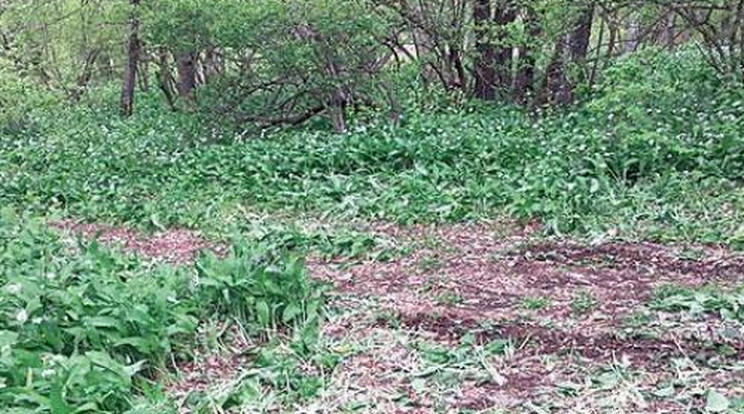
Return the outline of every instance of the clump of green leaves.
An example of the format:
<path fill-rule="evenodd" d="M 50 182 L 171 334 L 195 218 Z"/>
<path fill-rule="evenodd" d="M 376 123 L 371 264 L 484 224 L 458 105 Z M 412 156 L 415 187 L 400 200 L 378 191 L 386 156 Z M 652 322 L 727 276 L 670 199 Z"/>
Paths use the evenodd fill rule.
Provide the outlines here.
<path fill-rule="evenodd" d="M 578 314 L 586 314 L 592 311 L 597 305 L 597 301 L 590 291 L 586 290 L 583 290 L 576 293 L 573 297 L 570 304 L 571 309 L 573 313 Z"/>
<path fill-rule="evenodd" d="M 650 308 L 670 312 L 688 312 L 695 315 L 710 313 L 719 314 L 722 318 L 744 322 L 744 288 L 726 290 L 713 286 L 697 289 L 675 286 L 666 286 L 655 291 Z"/>
<path fill-rule="evenodd" d="M 531 296 L 523 298 L 522 303 L 522 307 L 528 310 L 539 310 L 544 309 L 550 306 L 551 302 L 550 298 L 542 296 Z"/>
<path fill-rule="evenodd" d="M 319 309 L 323 302 L 323 292 L 307 277 L 303 262 L 297 258 L 288 257 L 274 258 L 271 253 L 257 255 L 255 251 L 247 246 L 238 244 L 234 247 L 231 255 L 226 258 L 218 258 L 213 255 L 204 256 L 196 264 L 197 273 L 195 299 L 201 306 L 205 317 L 230 315 L 243 323 L 261 330 L 275 330 L 284 326 L 307 322 L 317 323 L 319 316 Z"/>
<path fill-rule="evenodd" d="M 0 322 L 0 407 L 50 412 L 123 412 L 132 406 L 133 393 L 150 379 L 171 368 L 172 361 L 187 359 L 195 343 L 196 327 L 204 320 L 217 318 L 239 320 L 249 334 L 297 327 L 309 344 L 316 333 L 323 292 L 308 280 L 300 261 L 285 256 L 238 245 L 234 253 L 224 260 L 208 257 L 201 258 L 195 268 L 175 268 L 144 263 L 133 257 L 117 255 L 95 243 L 69 244 L 47 229 L 42 222 L 19 217 L 7 211 L 0 218 L 0 311 L 4 316 Z"/>

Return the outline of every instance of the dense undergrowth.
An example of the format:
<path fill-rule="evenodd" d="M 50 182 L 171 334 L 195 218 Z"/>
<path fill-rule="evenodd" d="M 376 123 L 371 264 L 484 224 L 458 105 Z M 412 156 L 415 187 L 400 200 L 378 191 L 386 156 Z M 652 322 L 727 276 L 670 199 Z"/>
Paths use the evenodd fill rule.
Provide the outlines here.
<path fill-rule="evenodd" d="M 547 231 L 597 235 L 608 231 L 627 236 L 682 239 L 738 244 L 744 237 L 739 226 L 743 192 L 738 182 L 744 177 L 744 91 L 720 82 L 706 66 L 682 52 L 677 55 L 646 54 L 621 61 L 611 68 L 593 96 L 573 109 L 534 116 L 514 108 L 464 107 L 407 113 L 402 126 L 360 125 L 345 136 L 315 129 L 275 132 L 261 138 L 219 133 L 187 114 L 169 114 L 155 109 L 154 97 L 140 103 L 139 114 L 131 120 L 119 120 L 108 110 L 54 108 L 29 115 L 26 132 L 4 135 L 0 152 L 0 202 L 42 213 L 58 210 L 67 215 L 96 220 L 221 229 L 228 223 L 240 225 L 244 212 L 289 210 L 339 219 L 361 217 L 402 222 L 453 221 L 505 214 L 520 218 L 541 218 Z"/>
<path fill-rule="evenodd" d="M 300 261 L 254 246 L 249 249 L 238 243 L 230 256 L 219 260 L 205 255 L 192 267 L 179 268 L 145 263 L 133 257 L 114 253 L 94 243 L 66 240 L 46 228 L 43 222 L 4 211 L 0 219 L 0 309 L 0 410 L 5 413 L 16 412 L 82 413 L 125 412 L 136 407 L 147 407 L 158 398 L 158 383 L 181 361 L 188 361 L 199 344 L 197 334 L 215 323 L 236 325 L 246 334 L 259 340 L 280 331 L 288 333 L 296 353 L 303 353 L 313 345 L 324 292 L 310 282 Z"/>
<path fill-rule="evenodd" d="M 261 138 L 252 135 L 236 137 L 186 114 L 162 113 L 153 98 L 141 101 L 136 118 L 120 121 L 108 110 L 58 107 L 26 114 L 25 130 L 4 134 L 0 149 L 0 203 L 47 214 L 53 211 L 83 219 L 224 230 L 228 224 L 243 225 L 246 211 L 279 211 L 304 212 L 340 220 L 360 217 L 402 222 L 453 221 L 505 214 L 519 218 L 541 218 L 548 231 L 597 236 L 607 231 L 626 236 L 683 239 L 738 244 L 744 237 L 739 226 L 743 193 L 739 183 L 744 175 L 744 91 L 719 82 L 713 73 L 690 54 L 645 54 L 621 61 L 611 68 L 593 96 L 573 109 L 535 116 L 511 107 L 410 110 L 398 129 L 384 124 L 359 125 L 349 134 L 337 135 L 318 129 L 273 132 Z"/>

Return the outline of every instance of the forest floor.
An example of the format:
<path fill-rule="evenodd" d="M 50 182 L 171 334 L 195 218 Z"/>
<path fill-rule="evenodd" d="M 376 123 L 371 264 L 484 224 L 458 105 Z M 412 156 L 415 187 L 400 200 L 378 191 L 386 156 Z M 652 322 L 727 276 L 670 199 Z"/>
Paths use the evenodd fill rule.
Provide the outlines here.
<path fill-rule="evenodd" d="M 320 373 L 324 383 L 318 397 L 291 406 L 293 412 L 456 413 L 460 412 L 517 413 L 637 413 L 744 412 L 744 325 L 725 316 L 744 307 L 740 287 L 744 273 L 744 256 L 716 246 L 615 242 L 588 244 L 548 241 L 536 235 L 536 225 L 519 226 L 498 221 L 473 224 L 401 227 L 387 224 L 370 225 L 365 229 L 395 242 L 406 253 L 382 260 L 371 257 L 339 260 L 310 254 L 306 265 L 311 276 L 332 286 L 330 309 L 322 330 L 322 341 L 340 360 L 332 371 Z M 188 264 L 202 248 L 224 252 L 226 246 L 212 243 L 189 231 L 165 231 L 148 236 L 129 229 L 64 221 L 53 226 L 83 234 L 157 260 Z M 217 389 L 247 370 L 240 344 L 186 365 L 168 387 L 172 394 L 185 398 L 194 389 Z"/>

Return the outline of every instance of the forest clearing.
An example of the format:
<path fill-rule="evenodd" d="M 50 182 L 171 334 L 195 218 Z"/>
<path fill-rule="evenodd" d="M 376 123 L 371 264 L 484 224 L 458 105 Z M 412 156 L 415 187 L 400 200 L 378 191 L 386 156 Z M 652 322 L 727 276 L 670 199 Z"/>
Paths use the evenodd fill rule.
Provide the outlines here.
<path fill-rule="evenodd" d="M 516 0 L 255 0 L 8 0 L 0 4 L 0 317 L 0 413 L 216 413 L 744 413 L 744 1 Z"/>

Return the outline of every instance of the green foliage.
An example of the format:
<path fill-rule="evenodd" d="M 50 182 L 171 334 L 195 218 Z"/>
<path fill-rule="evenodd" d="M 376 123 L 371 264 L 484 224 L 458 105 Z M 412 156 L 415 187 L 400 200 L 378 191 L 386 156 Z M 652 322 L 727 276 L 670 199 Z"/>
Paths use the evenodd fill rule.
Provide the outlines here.
<path fill-rule="evenodd" d="M 259 255 L 238 243 L 230 256 L 221 260 L 211 255 L 204 257 L 197 262 L 196 267 L 198 273 L 196 299 L 205 311 L 214 315 L 230 315 L 242 322 L 263 329 L 276 329 L 282 326 L 303 323 L 317 323 L 323 295 L 306 276 L 303 263 L 297 259 L 268 260 L 264 255 Z"/>
<path fill-rule="evenodd" d="M 217 48 L 220 58 L 234 63 L 220 65 L 219 75 L 214 74 L 209 83 L 199 88 L 199 110 L 222 120 L 237 120 L 271 124 L 277 119 L 290 119 L 327 104 L 333 92 L 340 88 L 351 94 L 375 89 L 379 79 L 372 79 L 380 70 L 378 60 L 386 49 L 376 40 L 386 35 L 388 26 L 366 1 L 354 0 L 267 0 L 253 1 L 248 8 L 241 0 L 190 0 L 166 1 L 144 2 L 143 28 L 150 43 L 179 54 Z"/>
<path fill-rule="evenodd" d="M 129 0 L 93 0 L 82 2 L 74 0 L 9 0 L 0 5 L 0 26 L 2 35 L 0 57 L 0 71 L 7 70 L 25 79 L 29 84 L 49 90 L 74 100 L 82 95 L 88 85 L 111 81 L 118 78 L 114 71 L 122 60 L 121 42 L 126 34 L 124 23 Z"/>
<path fill-rule="evenodd" d="M 51 94 L 42 91 L 33 83 L 10 72 L 2 69 L 2 58 L 0 58 L 0 109 L 0 135 L 15 136 L 34 133 L 35 123 L 35 116 L 46 107 L 58 104 L 58 100 Z"/>
<path fill-rule="evenodd" d="M 4 316 L 0 324 L 0 408 L 27 408 L 39 412 L 124 412 L 134 401 L 133 391 L 169 367 L 170 361 L 188 358 L 199 322 L 209 319 L 237 319 L 248 333 L 264 332 L 268 328 L 298 327 L 303 344 L 312 345 L 322 303 L 322 292 L 309 282 L 299 261 L 237 245 L 235 252 L 223 261 L 210 257 L 203 257 L 196 266 L 196 279 L 192 270 L 148 265 L 130 257 L 117 256 L 94 243 L 71 245 L 49 231 L 40 221 L 22 219 L 7 211 L 0 219 L 0 310 Z"/>
<path fill-rule="evenodd" d="M 573 296 L 570 306 L 573 313 L 581 315 L 591 313 L 597 305 L 597 300 L 592 296 L 591 292 L 587 291 L 581 291 Z"/>
<path fill-rule="evenodd" d="M 726 291 L 714 286 L 709 286 L 703 289 L 696 289 L 673 286 L 668 286 L 656 291 L 651 304 L 651 308 L 672 312 L 689 312 L 695 315 L 701 315 L 705 313 L 719 314 L 722 318 L 744 322 L 744 289 L 740 288 Z"/>
<path fill-rule="evenodd" d="M 472 219 L 506 212 L 519 218 L 542 218 L 548 231 L 597 235 L 610 230 L 629 236 L 721 242 L 737 245 L 741 240 L 742 190 L 738 184 L 744 170 L 742 89 L 720 84 L 709 70 L 693 63 L 689 53 L 621 60 L 610 72 L 594 98 L 575 110 L 532 118 L 515 108 L 465 108 L 426 115 L 411 111 L 398 129 L 382 125 L 358 126 L 342 137 L 320 130 L 274 132 L 264 139 L 232 138 L 210 129 L 188 114 L 163 114 L 154 99 L 142 100 L 138 117 L 122 121 L 105 110 L 50 111 L 40 133 L 0 139 L 0 202 L 42 213 L 54 211 L 95 220 L 226 230 L 225 224 L 243 226 L 246 211 L 309 213 L 338 220 L 362 217 L 407 223 Z"/>

